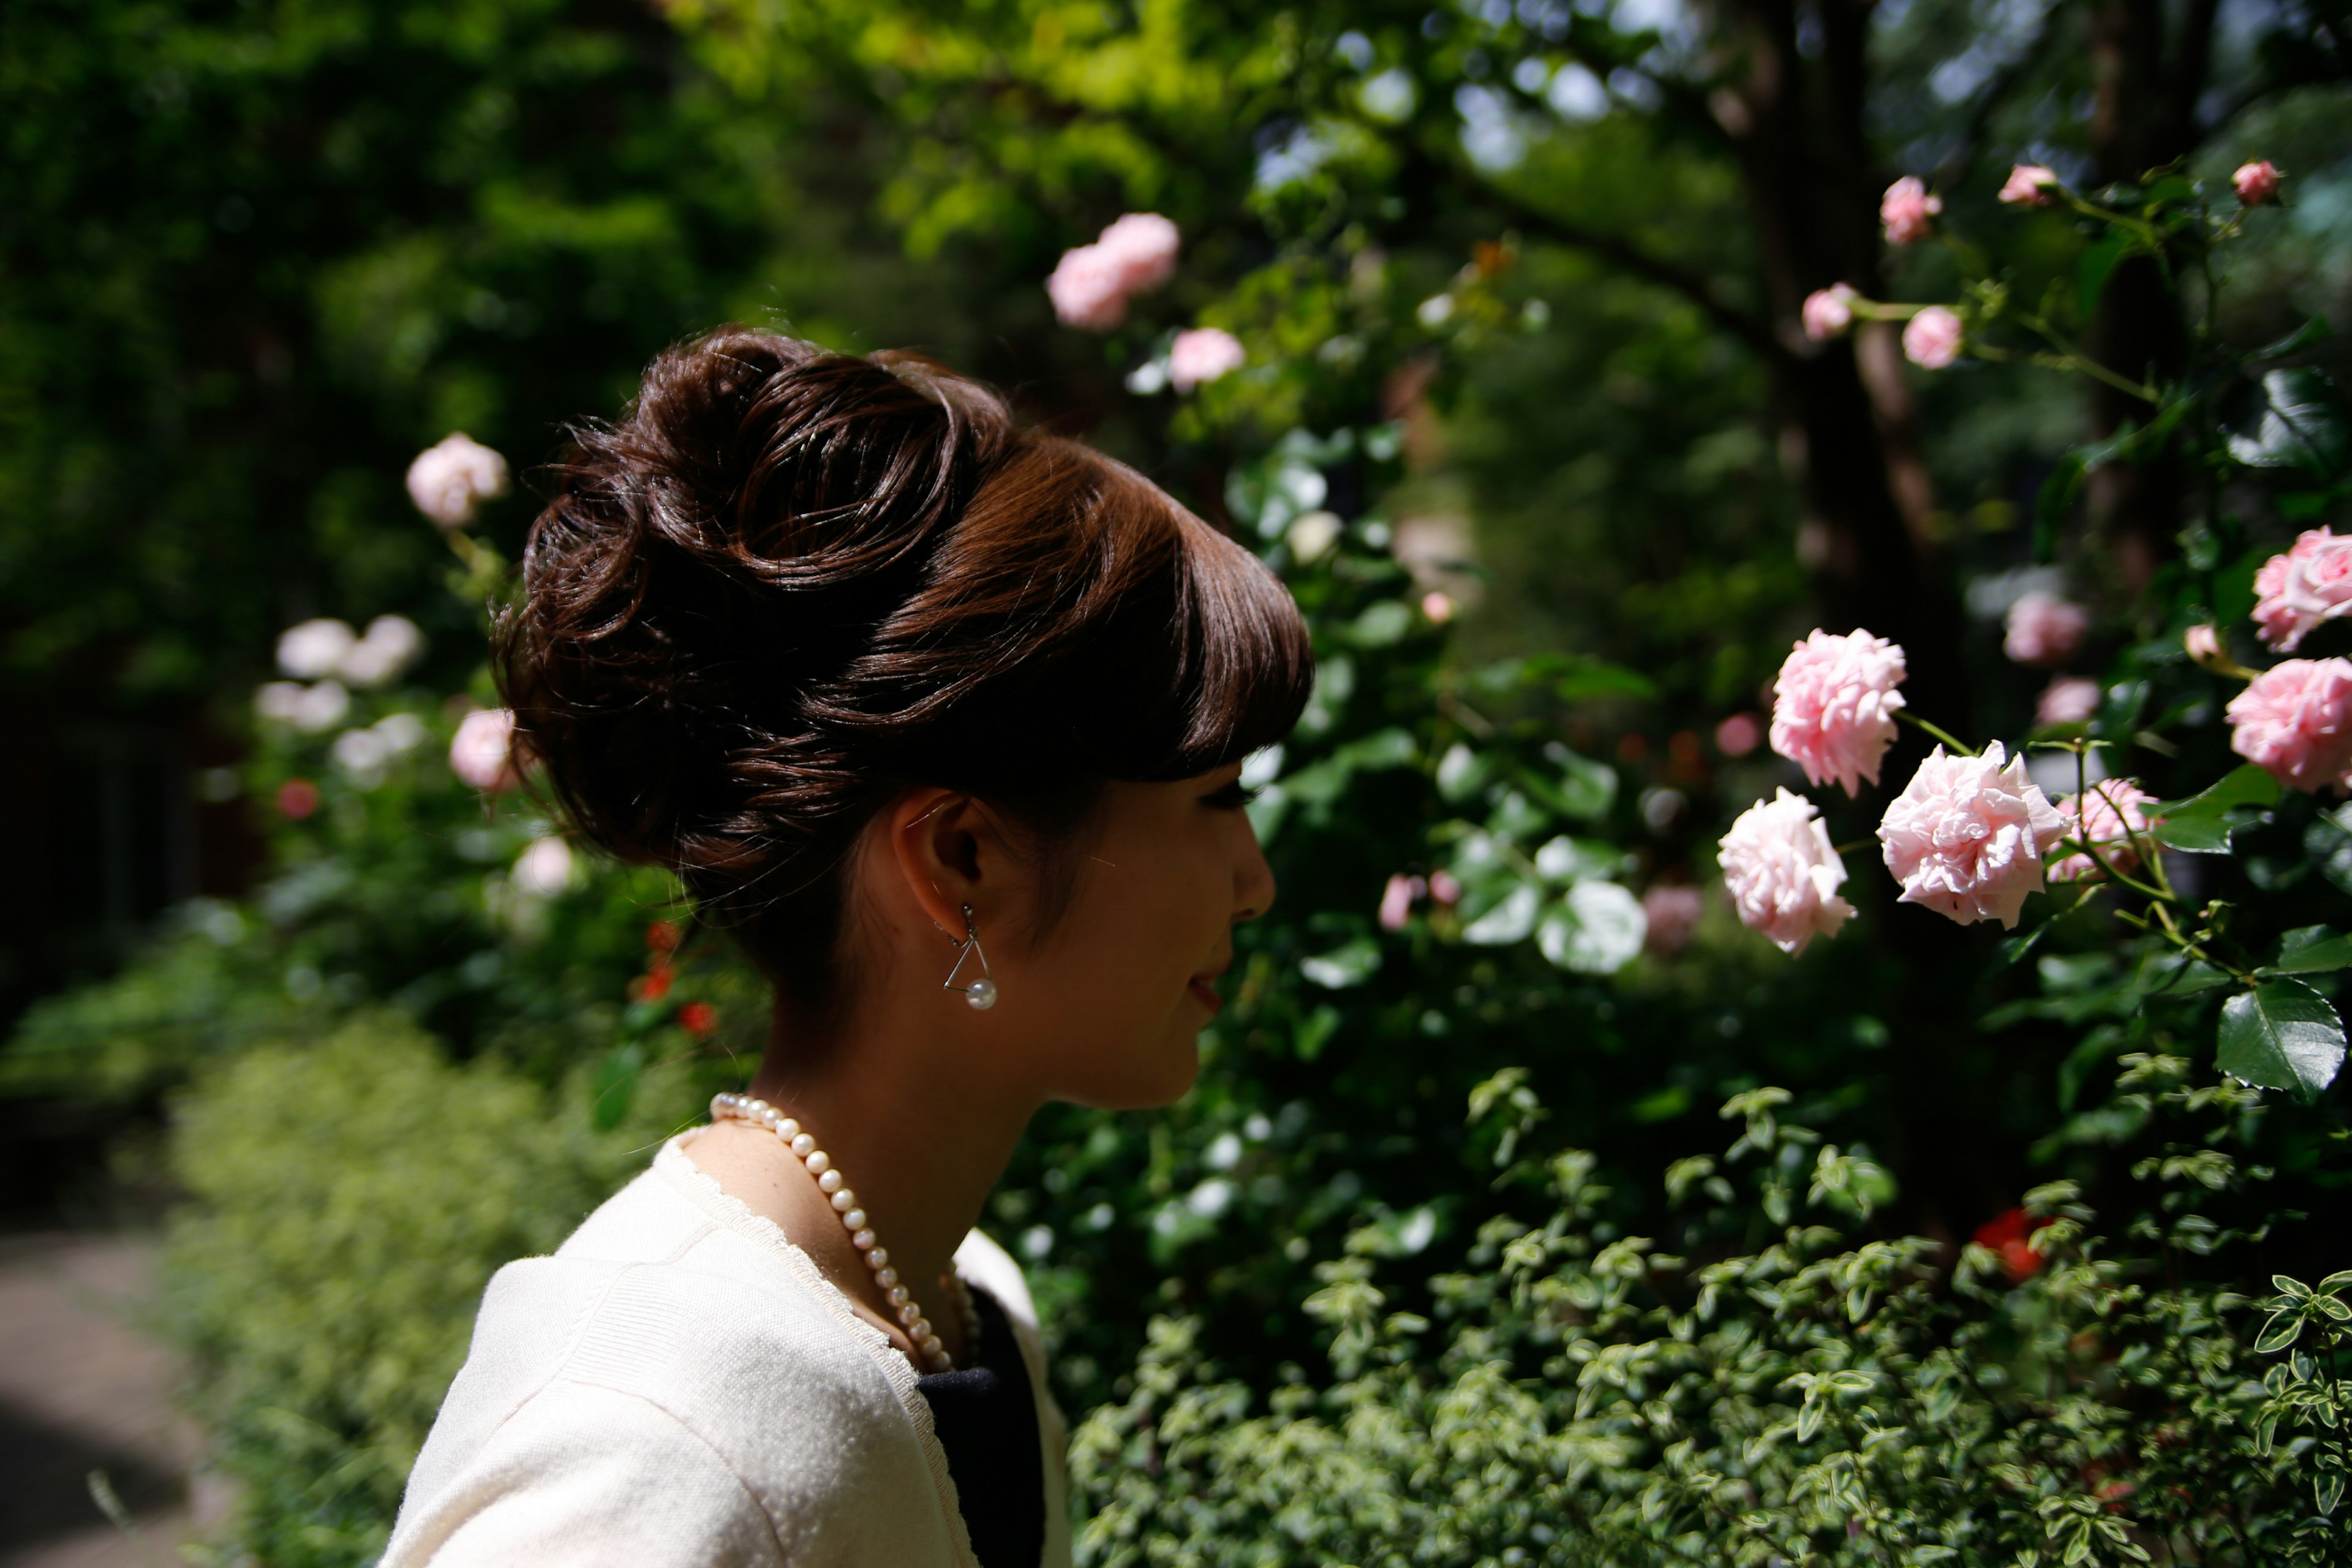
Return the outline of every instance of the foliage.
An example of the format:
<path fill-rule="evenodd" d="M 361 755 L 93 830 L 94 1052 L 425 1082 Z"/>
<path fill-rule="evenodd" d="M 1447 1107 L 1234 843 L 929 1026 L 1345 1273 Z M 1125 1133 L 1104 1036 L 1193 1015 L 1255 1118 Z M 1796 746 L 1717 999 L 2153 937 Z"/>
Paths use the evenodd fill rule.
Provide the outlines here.
<path fill-rule="evenodd" d="M 1670 1169 L 1667 1238 L 1620 1234 L 1605 1219 L 1595 1160 L 1582 1150 L 1517 1163 L 1503 1179 L 1555 1209 L 1535 1226 L 1502 1215 L 1483 1226 L 1463 1270 L 1430 1279 L 1433 1313 L 1391 1310 L 1369 1232 L 1327 1264 L 1309 1309 L 1331 1327 L 1332 1383 L 1318 1388 L 1298 1373 L 1270 1394 L 1216 1376 L 1190 1321 L 1157 1320 L 1131 1395 L 1091 1415 L 1074 1441 L 1075 1469 L 1093 1505 L 1080 1561 L 1106 1564 L 1507 1563 L 2321 1563 L 2340 1561 L 2345 1367 L 2326 1353 L 2262 1366 L 2305 1329 L 2337 1344 L 2350 1273 L 2311 1289 L 2281 1276 L 2273 1321 L 2249 1347 L 2248 1300 L 2225 1289 L 2176 1286 L 2098 1235 L 2072 1183 L 2028 1194 L 2025 1266 L 1973 1244 L 1947 1276 L 1938 1243 L 1916 1237 L 1856 1242 L 1874 1171 L 1790 1116 L 1787 1091 L 1763 1088 L 1723 1106 L 1743 1131 L 1721 1160 L 1697 1154 Z M 2185 1061 L 2136 1055 L 2122 1082 L 2147 1112 L 2222 1134 L 2256 1100 L 2246 1089 L 2187 1090 Z M 2153 1186 L 2224 1188 L 2255 1176 L 2209 1145 L 2201 1165 L 2146 1173 Z"/>
<path fill-rule="evenodd" d="M 2221 1076 L 2222 975 L 2335 988 L 2352 824 L 2294 793 L 2172 809 L 2173 870 L 2198 955 L 2118 924 L 2113 887 L 2060 898 L 2019 942 L 1951 931 L 1857 875 L 1854 928 L 1788 964 L 1710 901 L 1686 948 L 1648 929 L 1638 893 L 1707 884 L 1727 811 L 1791 776 L 1734 734 L 1833 567 L 1790 385 L 1847 363 L 1795 342 L 1743 150 L 1713 117 L 1746 56 L 1623 6 L 772 5 L 675 0 L 664 6 L 340 0 L 325 5 L 31 11 L 0 47 L 28 100 L 11 269 L 11 427 L 1 458 L 18 664 L 116 639 L 131 684 L 212 686 L 227 710 L 283 622 L 401 609 L 431 631 L 423 672 L 314 731 L 257 720 L 240 784 L 271 856 L 251 897 L 193 908 L 123 974 L 39 1007 L 0 1060 L 0 1088 L 131 1104 L 181 1093 L 178 1305 L 256 1561 L 356 1564 L 372 1552 L 489 1268 L 552 1240 L 763 1043 L 760 987 L 661 879 L 572 852 L 530 795 L 463 787 L 442 759 L 464 710 L 492 697 L 476 664 L 479 610 L 526 507 L 492 510 L 453 574 L 397 493 L 408 455 L 458 425 L 528 463 L 560 420 L 614 409 L 651 347 L 727 315 L 778 314 L 831 342 L 928 342 L 1133 459 L 1258 548 L 1306 609 L 1323 670 L 1306 723 L 1250 773 L 1282 900 L 1248 929 L 1194 1095 L 1150 1119 L 1049 1108 L 987 1219 L 1029 1266 L 1080 1444 L 1094 1561 L 1871 1561 L 2243 1560 L 2330 1545 L 2294 1488 L 2342 1471 L 2341 1256 L 2315 1225 L 2346 1182 L 2340 1084 L 2305 1105 Z M 2022 739 L 2042 678 L 1999 658 L 1997 616 L 2022 571 L 2067 571 L 2100 616 L 2077 666 L 2106 696 L 2079 731 L 2180 802 L 2231 766 L 2218 713 L 2233 685 L 2181 651 L 2191 620 L 2244 618 L 2253 567 L 2292 531 L 2342 513 L 2336 480 L 2231 459 L 2209 515 L 2138 584 L 2074 506 L 2020 527 L 2051 468 L 2086 494 L 2130 466 L 2136 436 L 2064 456 L 2093 419 L 2027 365 L 1976 363 L 1911 380 L 1942 505 L 1916 522 L 1990 610 L 1953 629 L 1969 725 Z M 1055 253 L 1130 205 L 1168 211 L 1187 235 L 1181 276 L 1101 340 L 1051 330 L 1040 283 Z M 1912 156 L 1986 132 L 1924 83 L 1953 47 L 2002 55 L 2001 31 L 1927 3 L 1881 9 L 1879 106 Z M 2281 335 L 2278 299 L 2335 288 L 2318 201 L 2248 224 L 2252 278 L 2200 322 L 2221 363 Z M 1953 224 L 1983 214 L 2006 310 L 2057 280 L 2074 332 L 2099 227 L 1994 212 L 1954 175 Z M 2186 383 L 2207 453 L 2261 435 L 2260 375 Z M 1183 397 L 1166 384 L 1170 337 L 1196 321 L 1237 331 L 1249 363 Z M 2341 191 L 2340 98 L 2289 103 L 2315 184 Z M 1889 299 L 1954 297 L 1954 256 L 1920 249 L 1890 268 Z M 2079 144 L 2001 96 L 2000 146 Z M 141 365 L 139 421 L 72 374 Z M 357 766 L 347 736 L 398 721 L 402 754 Z M 2074 103 L 2083 50 L 2029 55 Z M 1743 1125 L 1732 1154 L 1697 1153 L 1727 1097 Z M 2335 350 L 2309 341 L 2271 367 L 2316 374 Z M 1862 805 L 1831 803 L 1838 839 L 1867 836 Z"/>
<path fill-rule="evenodd" d="M 174 1169 L 194 1201 L 174 1213 L 167 1251 L 175 1322 L 198 1367 L 203 1414 L 224 1467 L 242 1483 L 247 1561 L 361 1563 L 379 1553 L 406 1475 L 466 1347 L 473 1314 L 490 1271 L 507 1258 L 549 1251 L 635 1164 L 625 1138 L 591 1136 L 581 1110 L 490 1064 L 453 1067 L 434 1040 L 398 1015 L 366 1014 L 325 1033 L 253 1047 L 207 1071 L 183 1104 Z"/>

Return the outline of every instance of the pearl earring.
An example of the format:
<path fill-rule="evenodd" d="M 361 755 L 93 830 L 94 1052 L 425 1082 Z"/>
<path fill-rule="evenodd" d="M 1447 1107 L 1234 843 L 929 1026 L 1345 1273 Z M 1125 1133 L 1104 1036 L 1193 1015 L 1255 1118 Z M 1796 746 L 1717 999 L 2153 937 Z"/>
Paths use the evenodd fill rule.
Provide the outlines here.
<path fill-rule="evenodd" d="M 941 988 L 961 993 L 973 1010 L 985 1010 L 993 1006 L 998 999 L 998 991 L 992 978 L 992 972 L 979 941 L 971 906 L 965 904 L 962 909 L 968 933 L 960 946 L 958 957 Z M 979 977 L 966 984 L 958 985 L 957 976 L 969 958 L 978 957 L 982 973 Z"/>

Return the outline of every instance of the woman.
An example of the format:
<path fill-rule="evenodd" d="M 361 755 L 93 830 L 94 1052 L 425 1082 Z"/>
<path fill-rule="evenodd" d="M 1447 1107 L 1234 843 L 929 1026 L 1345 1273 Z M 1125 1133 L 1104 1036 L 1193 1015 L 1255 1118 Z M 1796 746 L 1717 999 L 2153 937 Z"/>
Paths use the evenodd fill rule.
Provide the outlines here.
<path fill-rule="evenodd" d="M 1288 732 L 1312 683 L 1306 630 L 1282 586 L 1252 558 L 1133 472 L 1069 441 L 1014 429 L 1002 403 L 980 386 L 909 356 L 845 357 L 775 335 L 730 329 L 656 362 L 625 423 L 584 433 L 528 547 L 524 598 L 500 628 L 498 667 L 520 735 L 578 829 L 622 858 L 675 868 L 709 923 L 730 929 L 775 986 L 770 1044 L 749 1093 L 714 1101 L 712 1124 L 678 1136 L 551 1257 L 509 1264 L 488 1289 L 468 1355 L 415 1468 L 384 1564 L 852 1564 L 1026 1568 L 1068 1558 L 1061 1442 L 1028 1298 L 1012 1259 L 971 1227 L 1034 1111 L 1051 1099 L 1111 1109 L 1164 1106 L 1188 1090 L 1236 923 L 1264 912 L 1276 890 L 1243 807 L 1240 759 Z"/>

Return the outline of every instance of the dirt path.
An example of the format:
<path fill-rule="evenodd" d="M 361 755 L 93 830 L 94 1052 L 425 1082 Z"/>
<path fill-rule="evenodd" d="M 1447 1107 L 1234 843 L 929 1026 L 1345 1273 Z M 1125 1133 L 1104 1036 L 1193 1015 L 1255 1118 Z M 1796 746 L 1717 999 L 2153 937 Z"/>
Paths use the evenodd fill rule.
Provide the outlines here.
<path fill-rule="evenodd" d="M 175 1547 L 191 1531 L 189 1475 L 197 1450 L 194 1435 L 173 1405 L 174 1370 L 170 1355 L 133 1326 L 148 1300 L 153 1246 L 142 1238 L 49 1233 L 0 1237 L 0 1568 L 160 1568 L 181 1561 Z M 91 1471 L 103 1471 L 140 1529 L 135 1542 L 107 1520 L 92 1499 L 88 1479 Z"/>

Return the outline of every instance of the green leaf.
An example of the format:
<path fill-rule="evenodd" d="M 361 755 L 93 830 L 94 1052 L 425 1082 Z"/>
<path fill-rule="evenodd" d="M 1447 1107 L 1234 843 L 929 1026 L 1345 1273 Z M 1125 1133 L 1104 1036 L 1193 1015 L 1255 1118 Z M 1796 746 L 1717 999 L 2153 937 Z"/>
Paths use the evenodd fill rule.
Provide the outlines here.
<path fill-rule="evenodd" d="M 2231 833 L 2259 819 L 2262 810 L 2276 804 L 2281 790 L 2275 779 L 2257 766 L 2246 763 L 2196 795 L 2158 804 L 2149 812 L 2152 837 L 2168 847 L 2194 853 L 2229 853 Z"/>
<path fill-rule="evenodd" d="M 2308 1104 L 2335 1079 L 2346 1055 L 2346 1035 L 2333 1006 L 2315 991 L 2298 980 L 2282 979 L 2265 982 L 2227 1001 L 2222 1011 L 2217 1066 L 2249 1084 L 2291 1091 Z"/>
<path fill-rule="evenodd" d="M 1612 974 L 1640 954 L 1647 931 L 1647 919 L 1640 900 L 1618 883 L 1594 880 L 1579 883 L 1542 918 L 1537 931 L 1538 947 L 1549 962 L 1574 973 Z"/>
<path fill-rule="evenodd" d="M 2230 974 L 2209 963 L 2180 955 L 2162 954 L 2152 956 L 2142 968 L 2137 983 L 2143 994 L 2189 995 L 2231 983 Z"/>
<path fill-rule="evenodd" d="M 2035 561 L 2047 561 L 2053 557 L 2057 540 L 2086 474 L 2086 464 L 2081 451 L 2071 451 L 2062 455 L 2038 491 L 2035 504 L 2032 552 Z"/>
<path fill-rule="evenodd" d="M 2311 318 L 2284 336 L 2247 355 L 2249 363 L 2258 363 L 2284 356 L 2329 339 L 2332 334 L 2332 327 L 2325 315 Z"/>
<path fill-rule="evenodd" d="M 1328 952 L 1300 960 L 1299 972 L 1312 983 L 1328 989 L 1343 989 L 1361 984 L 1380 968 L 1382 955 L 1379 944 L 1371 937 L 1359 937 Z"/>
<path fill-rule="evenodd" d="M 2255 972 L 2264 976 L 2331 972 L 2352 965 L 2352 938 L 2322 924 L 2290 931 L 2282 937 L 2280 955 L 2271 963 Z"/>
<path fill-rule="evenodd" d="M 1558 789 L 1561 807 L 1569 816 L 1591 818 L 1605 816 L 1614 800 L 1618 785 L 1617 774 L 1607 764 L 1584 757 L 1562 746 L 1546 747 L 1546 754 L 1562 768 Z"/>
<path fill-rule="evenodd" d="M 2230 455 L 2246 466 L 2261 468 L 2300 468 L 2324 478 L 2335 477 L 2344 467 L 2347 447 L 2346 426 L 2339 400 L 2325 374 L 2312 367 L 2270 370 L 2261 379 L 2262 403 L 2259 413 L 2242 422 L 2228 441 Z"/>
<path fill-rule="evenodd" d="M 644 1050 L 633 1040 L 605 1054 L 592 1078 L 591 1122 L 598 1131 L 608 1131 L 619 1124 L 630 1110 L 646 1062 Z"/>
<path fill-rule="evenodd" d="M 2029 931 L 2013 937 L 2006 938 L 1996 945 L 1994 970 L 2009 967 L 2028 954 L 2048 931 L 2053 922 L 2046 921 Z"/>
<path fill-rule="evenodd" d="M 2330 1472 L 2315 1478 L 2315 1496 L 2317 1511 L 2323 1515 L 2331 1515 L 2341 1501 L 2345 1486 L 2345 1478 L 2341 1472 Z"/>
<path fill-rule="evenodd" d="M 2352 1285 L 2352 1268 L 2336 1272 L 2323 1279 L 2315 1289 L 2317 1294 L 2332 1295 Z"/>
<path fill-rule="evenodd" d="M 2128 232 L 2119 227 L 2111 227 L 2085 249 L 2078 268 L 2079 305 L 2085 319 L 2095 314 L 2099 299 L 2115 269 L 2130 251 L 2134 241 Z"/>
<path fill-rule="evenodd" d="M 2231 809 L 2242 806 L 2267 807 L 2275 804 L 2281 794 L 2280 784 L 2268 772 L 2250 763 L 2237 768 L 2199 794 L 2173 801 L 2158 803 L 2149 809 L 2149 816 L 2171 819 L 2225 816 Z"/>

